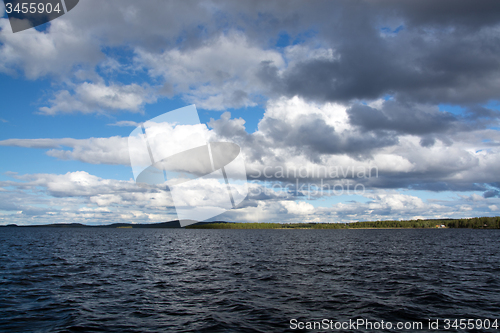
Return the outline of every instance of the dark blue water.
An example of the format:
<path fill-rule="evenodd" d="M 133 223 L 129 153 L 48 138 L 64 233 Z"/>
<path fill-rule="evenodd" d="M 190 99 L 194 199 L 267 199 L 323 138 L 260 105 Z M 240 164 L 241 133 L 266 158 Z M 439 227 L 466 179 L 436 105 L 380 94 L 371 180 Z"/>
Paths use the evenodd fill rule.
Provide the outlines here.
<path fill-rule="evenodd" d="M 193 230 L 171 229 L 97 229 L 0 228 L 0 332 L 99 332 L 266 332 L 301 331 L 290 329 L 290 320 L 309 321 L 328 319 L 338 321 L 363 318 L 367 320 L 402 322 L 449 318 L 500 319 L 500 231 L 496 230 Z"/>

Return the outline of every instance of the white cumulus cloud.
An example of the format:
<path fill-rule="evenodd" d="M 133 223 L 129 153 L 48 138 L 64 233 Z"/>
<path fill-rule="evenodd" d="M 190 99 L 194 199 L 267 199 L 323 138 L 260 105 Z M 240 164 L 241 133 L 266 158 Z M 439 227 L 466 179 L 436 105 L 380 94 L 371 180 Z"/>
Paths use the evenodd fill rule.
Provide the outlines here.
<path fill-rule="evenodd" d="M 85 82 L 76 86 L 73 94 L 67 90 L 63 90 L 58 92 L 53 99 L 49 101 L 51 107 L 40 107 L 40 113 L 48 115 L 52 115 L 60 113 L 70 113 L 74 112 L 91 113 L 103 113 L 103 112 L 123 110 L 131 112 L 142 112 L 143 106 L 147 103 L 155 103 L 157 98 L 152 88 L 147 85 L 139 85 L 134 83 L 129 85 L 122 85 L 116 84 L 106 85 L 103 83 L 95 83 Z"/>

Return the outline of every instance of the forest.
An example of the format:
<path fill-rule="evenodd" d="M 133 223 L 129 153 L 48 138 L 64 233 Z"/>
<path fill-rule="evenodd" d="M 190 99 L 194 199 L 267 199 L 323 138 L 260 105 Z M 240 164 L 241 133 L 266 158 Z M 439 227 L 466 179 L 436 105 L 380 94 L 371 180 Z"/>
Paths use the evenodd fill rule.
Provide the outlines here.
<path fill-rule="evenodd" d="M 500 229 L 500 216 L 498 217 L 479 217 L 463 219 L 408 220 L 404 221 L 396 221 L 392 220 L 384 221 L 372 221 L 345 223 L 233 223 L 227 222 L 199 223 L 185 227 L 191 229 L 366 229 L 401 228 L 460 228 L 483 229 Z"/>

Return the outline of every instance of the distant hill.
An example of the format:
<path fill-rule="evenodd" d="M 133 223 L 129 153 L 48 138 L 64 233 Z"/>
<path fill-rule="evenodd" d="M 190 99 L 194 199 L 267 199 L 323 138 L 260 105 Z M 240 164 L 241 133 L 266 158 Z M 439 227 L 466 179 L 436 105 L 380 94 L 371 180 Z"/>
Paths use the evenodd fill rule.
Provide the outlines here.
<path fill-rule="evenodd" d="M 102 226 L 100 227 L 109 228 L 121 228 L 125 227 L 140 228 L 180 228 L 180 225 L 178 220 L 174 220 L 176 221 L 163 222 L 150 224 L 140 224 L 120 223 L 116 223 L 109 225 Z"/>
<path fill-rule="evenodd" d="M 15 224 L 11 224 L 4 226 L 0 226 L 1 227 L 39 227 L 62 228 L 181 228 L 180 224 L 178 220 L 163 222 L 158 223 L 146 224 L 118 223 L 114 223 L 109 225 L 87 225 L 79 223 L 57 223 L 42 225 L 33 225 L 19 226 Z M 217 222 L 196 222 L 196 225 L 201 226 L 206 224 L 217 223 L 235 223 L 233 222 L 215 221 Z"/>

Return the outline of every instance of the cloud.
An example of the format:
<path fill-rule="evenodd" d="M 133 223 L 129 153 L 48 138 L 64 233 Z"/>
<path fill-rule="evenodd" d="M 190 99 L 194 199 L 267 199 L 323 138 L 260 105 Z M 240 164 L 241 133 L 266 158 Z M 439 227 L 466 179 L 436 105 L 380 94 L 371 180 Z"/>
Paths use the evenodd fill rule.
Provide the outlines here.
<path fill-rule="evenodd" d="M 245 206 L 239 209 L 229 211 L 217 217 L 217 220 L 240 221 L 293 222 L 304 222 L 327 223 L 386 220 L 434 219 L 439 218 L 459 218 L 479 216 L 494 216 L 494 206 L 498 206 L 499 201 L 492 202 L 487 201 L 475 203 L 473 207 L 466 199 L 459 197 L 442 200 L 432 199 L 424 200 L 416 196 L 389 190 L 373 190 L 363 194 L 363 200 L 359 201 L 359 197 L 342 196 L 336 199 L 343 199 L 340 203 L 319 207 L 315 207 L 308 202 L 288 200 L 271 200 L 259 201 L 255 204 Z"/>
<path fill-rule="evenodd" d="M 79 4 L 77 9 L 49 23 L 46 31 L 29 30 L 12 35 L 8 19 L 4 18 L 0 19 L 0 55 L 2 59 L 0 71 L 13 75 L 20 72 L 30 79 L 35 79 L 49 75 L 62 78 L 70 78 L 75 71 L 85 69 L 90 71 L 101 62 L 109 64 L 105 50 L 126 45 L 133 47 L 140 46 L 155 49 L 162 49 L 165 41 L 175 41 L 183 31 L 191 35 L 189 39 L 195 38 L 199 25 L 213 25 L 213 12 L 217 8 L 201 4 L 183 3 L 169 3 L 154 1 L 147 4 L 139 4 L 132 0 L 111 1 L 104 4 L 100 1 L 92 0 Z"/>
<path fill-rule="evenodd" d="M 296 172 L 302 170 L 301 182 L 314 181 L 320 178 L 337 180 L 325 175 L 326 171 L 345 170 L 369 170 L 376 166 L 379 177 L 358 180 L 369 188 L 407 188 L 435 190 L 484 190 L 499 179 L 494 165 L 500 162 L 499 155 L 500 136 L 498 131 L 484 129 L 481 124 L 469 122 L 466 118 L 454 116 L 425 105 L 414 105 L 404 108 L 395 103 L 379 102 L 357 109 L 330 103 L 310 103 L 296 97 L 291 99 L 284 98 L 269 102 L 256 132 L 246 133 L 244 119 L 231 119 L 229 113 L 225 113 L 220 118 L 209 123 L 216 135 L 215 140 L 230 140 L 239 144 L 246 159 L 250 179 L 284 182 L 295 182 Z M 425 144 L 425 140 L 433 140 L 432 144 Z M 373 113 L 372 119 L 368 113 Z"/>
<path fill-rule="evenodd" d="M 119 121 L 117 122 L 112 124 L 108 124 L 108 126 L 128 127 L 136 127 L 140 125 L 140 123 L 132 121 Z"/>
<path fill-rule="evenodd" d="M 23 224 L 36 222 L 33 217 L 37 218 L 40 223 L 51 223 L 66 222 L 69 218 L 73 222 L 87 223 L 89 219 L 98 224 L 129 220 L 126 222 L 157 222 L 173 220 L 177 218 L 171 193 L 165 185 L 153 186 L 147 188 L 138 186 L 133 180 L 126 181 L 100 178 L 83 171 L 77 171 L 64 174 L 9 174 L 15 181 L 0 181 L 0 215 L 0 224 L 7 221 L 11 223 L 18 220 Z M 221 202 L 228 202 L 226 184 L 209 179 L 204 181 L 197 180 L 195 187 L 202 186 L 209 193 L 215 194 L 208 198 L 193 190 L 176 196 L 175 204 L 185 201 L 197 206 L 215 205 L 222 208 Z M 243 191 L 243 186 L 233 184 L 232 191 Z"/>
<path fill-rule="evenodd" d="M 48 194 L 55 197 L 77 197 L 79 196 L 88 197 L 105 194 L 121 192 L 144 192 L 144 190 L 136 187 L 133 182 L 127 181 L 119 181 L 103 179 L 83 171 L 69 172 L 62 175 L 50 174 L 16 175 L 12 176 L 23 183 L 19 184 L 23 189 L 30 188 L 34 189 L 38 186 L 47 191 Z"/>
<path fill-rule="evenodd" d="M 242 146 L 247 155 L 254 160 L 263 160 L 267 156 L 277 156 L 284 161 L 285 156 L 293 161 L 293 156 L 305 156 L 310 160 L 318 162 L 323 155 L 333 155 L 346 154 L 352 157 L 357 157 L 364 154 L 369 154 L 374 148 L 395 145 L 398 139 L 394 136 L 371 133 L 363 134 L 349 124 L 345 107 L 339 104 L 329 103 L 320 104 L 308 103 L 300 98 L 296 97 L 289 99 L 283 98 L 269 102 L 263 118 L 259 123 L 258 131 L 250 135 L 244 130 L 244 123 L 241 119 L 235 120 L 229 120 L 226 113 L 220 120 L 208 123 L 220 137 L 231 137 Z"/>
<path fill-rule="evenodd" d="M 27 78 L 33 80 L 48 75 L 62 78 L 70 74 L 76 65 L 80 65 L 84 68 L 93 68 L 103 57 L 98 45 L 85 30 L 81 30 L 64 20 L 59 19 L 51 22 L 48 33 L 31 29 L 21 33 L 12 34 L 8 19 L 1 18 L 0 23 L 0 56 L 2 60 L 0 67 L 0 72 L 14 75 L 18 72 L 22 72 Z"/>
<path fill-rule="evenodd" d="M 431 4 L 419 5 L 412 1 L 407 5 L 391 2 L 366 2 L 356 5 L 346 2 L 322 2 L 297 14 L 303 26 L 317 20 L 317 40 L 327 47 L 333 48 L 336 56 L 329 59 L 306 59 L 289 66 L 284 72 L 270 64 L 265 66 L 266 79 L 273 83 L 274 93 L 291 97 L 296 95 L 315 101 L 347 102 L 358 99 L 375 99 L 390 93 L 400 99 L 423 103 L 485 103 L 498 97 L 497 91 L 500 62 L 496 55 L 500 44 L 496 38 L 499 26 L 498 6 L 489 2 L 480 11 L 471 4 L 461 0 L 457 6 L 461 8 L 456 21 L 446 19 L 451 16 L 444 12 L 441 4 Z M 412 7 L 420 8 L 419 15 L 426 12 L 433 20 L 414 19 Z M 481 22 L 479 13 L 483 11 L 491 10 L 488 21 Z M 393 25 L 391 36 L 380 32 Z M 327 18 L 320 11 L 335 13 Z M 441 15 L 447 24 L 438 21 Z"/>
<path fill-rule="evenodd" d="M 330 155 L 345 154 L 355 157 L 367 154 L 376 149 L 397 144 L 397 137 L 384 133 L 363 133 L 354 129 L 345 123 L 346 112 L 345 107 L 333 104 L 327 104 L 320 106 L 306 103 L 302 100 L 294 98 L 288 101 L 284 100 L 269 104 L 268 110 L 259 124 L 259 131 L 270 141 L 268 146 L 289 149 L 296 154 L 309 155 L 311 160 L 319 160 L 320 155 Z"/>
<path fill-rule="evenodd" d="M 295 183 L 297 172 L 301 171 L 300 182 L 316 181 L 323 178 L 331 185 L 337 180 L 345 178 L 355 178 L 367 188 L 407 188 L 438 191 L 451 190 L 462 191 L 469 190 L 486 192 L 499 183 L 497 166 L 500 161 L 500 135 L 498 131 L 468 126 L 465 118 L 454 117 L 433 108 L 426 108 L 418 105 L 399 109 L 396 104 L 377 103 L 358 109 L 331 103 L 309 103 L 297 97 L 290 99 L 281 98 L 268 103 L 264 116 L 254 133 L 248 133 L 245 128 L 245 122 L 242 118 L 231 119 L 230 112 L 223 113 L 219 119 L 209 121 L 210 131 L 202 124 L 204 136 L 212 141 L 230 141 L 238 144 L 246 161 L 248 177 L 254 180 Z M 0 141 L 0 146 L 10 146 L 48 149 L 47 154 L 63 160 L 75 160 L 95 164 L 130 165 L 128 138 L 116 136 L 107 138 L 73 139 L 12 139 Z M 181 151 L 186 140 L 172 141 L 171 137 L 189 138 L 190 128 L 177 125 L 175 135 L 172 127 L 160 127 L 154 131 L 162 134 L 150 137 L 156 147 L 169 147 L 168 151 Z M 384 121 L 363 122 L 364 112 L 374 113 L 375 117 L 382 117 Z M 378 177 L 364 177 L 375 167 Z M 395 110 L 408 114 L 409 122 Z M 417 122 L 429 128 L 412 127 Z M 434 127 L 433 121 L 442 122 L 439 127 Z M 430 138 L 432 144 L 422 143 Z M 145 163 L 150 162 L 148 154 Z"/>
<path fill-rule="evenodd" d="M 66 139 L 9 139 L 0 141 L 0 146 L 24 147 L 25 148 L 38 148 L 42 149 L 53 148 L 57 148 L 63 146 L 69 146 L 73 144 L 79 140 L 68 138 Z"/>
<path fill-rule="evenodd" d="M 75 139 L 70 138 L 58 139 L 11 139 L 0 141 L 0 146 L 6 146 L 45 149 L 50 149 L 46 154 L 63 160 L 78 160 L 85 163 L 95 164 L 130 165 L 128 146 L 128 138 L 116 136 L 115 137 L 105 138 Z M 71 148 L 71 150 L 61 149 L 65 147 Z"/>
<path fill-rule="evenodd" d="M 28 190 L 41 191 L 55 198 L 72 198 L 81 197 L 100 206 L 105 206 L 110 207 L 112 202 L 121 205 L 131 204 L 135 199 L 137 206 L 143 205 L 152 207 L 165 208 L 172 205 L 171 199 L 168 199 L 167 190 L 159 188 L 146 189 L 138 186 L 131 180 L 127 181 L 100 178 L 83 171 L 77 171 L 64 174 L 46 174 L 16 175 L 12 176 L 20 183 L 9 183 L 10 186 L 16 186 L 24 190 Z M 119 197 L 119 201 L 115 200 Z"/>
<path fill-rule="evenodd" d="M 303 201 L 296 202 L 294 201 L 281 201 L 281 206 L 282 204 L 285 208 L 288 214 L 299 215 L 303 215 L 310 214 L 314 212 L 314 206 L 310 204 Z"/>
<path fill-rule="evenodd" d="M 50 77 L 55 94 L 42 104 L 39 113 L 49 115 L 74 113 L 97 114 L 125 111 L 139 113 L 161 97 L 180 98 L 203 109 L 224 111 L 228 109 L 261 105 L 266 108 L 255 132 L 248 134 L 243 117 L 234 119 L 226 112 L 209 123 L 211 130 L 207 134 L 214 140 L 236 142 L 241 146 L 250 175 L 263 182 L 267 170 L 273 183 L 292 182 L 293 176 L 276 177 L 277 170 L 306 170 L 301 183 L 316 181 L 319 177 L 314 171 L 334 167 L 341 170 L 376 167 L 380 176 L 358 180 L 370 190 L 405 189 L 439 191 L 480 191 L 491 206 L 496 204 L 500 181 L 498 174 L 500 135 L 497 130 L 499 115 L 490 102 L 499 99 L 500 73 L 500 19 L 498 2 L 485 0 L 479 4 L 459 0 L 438 2 L 432 1 L 316 1 L 314 7 L 305 2 L 276 3 L 261 1 L 250 4 L 226 1 L 192 3 L 154 1 L 143 3 L 127 0 L 101 2 L 90 0 L 80 4 L 78 9 L 50 23 L 45 31 L 30 30 L 14 35 L 10 33 L 7 19 L 0 19 L 0 72 L 27 77 L 31 80 Z M 386 213 L 404 216 L 422 216 L 427 210 L 437 215 L 446 214 L 451 210 L 408 197 L 378 192 L 378 197 L 370 197 L 370 203 L 345 203 L 323 211 L 265 194 L 240 209 L 248 218 L 257 207 L 274 217 L 298 215 L 312 219 L 310 213 L 344 219 L 383 217 Z M 49 156 L 95 164 L 130 165 L 127 138 L 121 137 L 82 139 L 12 139 L 1 141 L 0 145 L 46 149 Z M 57 191 L 49 176 L 43 186 L 50 195 L 67 200 L 86 197 L 86 203 L 99 207 L 119 205 L 125 197 L 112 191 L 69 196 L 78 192 L 78 176 L 90 182 L 102 183 L 85 175 L 73 175 L 56 179 L 70 189 Z M 487 211 L 486 203 L 459 198 L 454 208 L 474 213 L 471 202 Z M 462 107 L 459 113 L 444 112 L 439 108 L 442 103 Z M 7 205 L 27 213 L 27 205 L 4 198 Z M 75 217 L 90 214 L 110 214 L 104 210 L 72 211 Z M 134 218 L 147 216 L 137 207 L 123 214 Z M 118 121 L 110 126 L 138 126 L 134 121 Z M 325 181 L 330 185 L 339 179 L 331 177 Z"/>
<path fill-rule="evenodd" d="M 137 165 L 151 165 L 150 157 L 141 150 L 144 146 L 140 137 L 128 137 L 114 136 L 106 138 L 72 139 L 74 138 L 50 139 L 9 139 L 0 141 L 0 146 L 20 147 L 25 148 L 48 149 L 47 155 L 63 160 L 75 160 L 92 164 L 125 165 L 130 166 L 130 156 L 132 155 Z M 158 162 L 167 156 L 184 151 L 186 147 L 190 148 L 198 146 L 200 141 L 205 142 L 212 135 L 204 124 L 190 125 L 176 125 L 165 123 L 152 123 L 147 125 L 148 140 L 154 156 Z M 198 166 L 191 163 L 184 166 L 188 169 Z"/>
<path fill-rule="evenodd" d="M 136 185 L 132 180 L 126 181 L 101 178 L 82 171 L 63 174 L 9 174 L 15 181 L 0 181 L 0 224 L 16 223 L 21 224 L 61 223 L 69 221 L 82 223 L 109 224 L 118 221 L 137 223 L 148 223 L 174 220 L 176 217 L 172 197 L 167 189 L 160 187 L 143 188 Z M 500 198 L 477 199 L 481 196 L 459 196 L 445 200 L 428 199 L 424 200 L 413 195 L 387 190 L 369 190 L 355 197 L 347 196 L 341 197 L 343 202 L 315 208 L 312 201 L 297 200 L 292 196 L 282 196 L 270 190 L 266 195 L 251 196 L 236 209 L 231 210 L 213 219 L 219 220 L 251 222 L 255 221 L 278 222 L 342 222 L 370 220 L 459 217 L 483 215 L 488 209 L 493 215 L 500 203 Z M 250 193 L 255 193 L 257 188 L 263 185 L 250 184 Z M 203 198 L 194 195 L 189 200 L 204 202 Z M 218 201 L 217 195 L 210 199 Z M 364 197 L 363 201 L 358 201 L 360 197 Z M 209 186 L 209 182 L 202 185 Z M 328 196 L 321 197 L 328 200 Z"/>
<path fill-rule="evenodd" d="M 351 3 L 343 1 L 319 1 L 313 6 L 300 2 L 291 2 L 285 7 L 260 1 L 251 5 L 221 1 L 194 4 L 189 2 L 166 3 L 155 1 L 145 4 L 125 0 L 102 3 L 90 0 L 67 15 L 51 22 L 46 32 L 31 30 L 15 35 L 8 33 L 8 20 L 0 19 L 0 54 L 3 60 L 0 71 L 12 74 L 22 72 L 29 80 L 51 75 L 76 85 L 75 91 L 62 90 L 42 112 L 48 114 L 78 110 L 82 112 L 123 109 L 138 112 L 144 104 L 155 98 L 133 86 L 104 86 L 90 76 L 102 75 L 107 80 L 124 71 L 134 75 L 145 69 L 148 75 L 143 82 L 155 87 L 158 82 L 164 86 L 159 94 L 171 96 L 177 95 L 206 109 L 219 110 L 263 104 L 268 98 L 299 96 L 309 101 L 343 103 L 361 100 L 374 100 L 389 94 L 400 102 L 410 101 L 418 103 L 483 104 L 498 97 L 500 67 L 498 33 L 500 24 L 498 4 L 487 0 L 478 5 L 465 1 L 435 3 L 430 1 L 388 1 Z M 289 42 L 281 47 L 275 47 L 279 34 L 286 34 Z M 127 99 L 120 103 L 108 97 L 117 95 Z M 93 82 L 81 83 L 81 75 Z M 99 96 L 95 90 L 103 90 L 105 96 Z"/>
<path fill-rule="evenodd" d="M 417 105 L 405 104 L 392 101 L 385 101 L 380 109 L 374 108 L 366 105 L 356 104 L 347 111 L 349 115 L 350 123 L 359 126 L 366 131 L 390 130 L 402 133 L 418 135 L 444 132 L 450 129 L 457 122 L 457 118 L 451 113 L 439 111 L 438 106 Z"/>
<path fill-rule="evenodd" d="M 50 107 L 40 107 L 40 114 L 53 115 L 60 113 L 70 113 L 74 112 L 91 113 L 98 113 L 102 112 L 123 110 L 131 112 L 142 112 L 143 106 L 147 103 L 152 103 L 156 102 L 157 98 L 152 88 L 147 85 L 141 86 L 135 83 L 128 85 L 117 85 L 119 84 L 106 85 L 103 83 L 93 83 L 85 82 L 76 86 L 73 94 L 66 90 L 61 91 L 56 94 L 55 98 L 49 101 L 51 105 Z"/>
<path fill-rule="evenodd" d="M 188 102 L 197 104 L 201 109 L 222 110 L 226 108 L 236 108 L 256 105 L 257 100 L 262 90 L 262 84 L 257 76 L 257 70 L 260 63 L 267 62 L 279 67 L 284 64 L 281 54 L 273 50 L 263 50 L 256 45 L 252 45 L 244 34 L 233 32 L 229 34 L 222 34 L 207 41 L 198 47 L 185 50 L 173 49 L 160 53 L 149 52 L 141 49 L 137 49 L 136 61 L 146 68 L 151 77 L 163 77 L 165 84 L 171 87 L 173 93 L 182 94 Z"/>
<path fill-rule="evenodd" d="M 497 14 L 500 12 L 500 5 L 498 2 L 489 0 L 479 3 L 478 6 L 471 6 L 469 2 L 465 1 L 459 1 L 447 0 L 437 3 L 431 0 L 426 0 L 422 1 L 416 0 L 402 2 L 396 1 L 387 1 L 381 5 L 398 10 L 403 15 L 408 18 L 408 23 L 413 26 L 425 25 L 444 26 L 453 26 L 477 28 L 483 26 L 494 25 L 499 22 Z"/>
<path fill-rule="evenodd" d="M 100 178 L 82 171 L 63 174 L 32 174 L 24 175 L 10 174 L 17 181 L 0 182 L 0 186 L 4 191 L 0 191 L 0 210 L 9 214 L 0 215 L 0 223 L 38 224 L 43 223 L 67 223 L 68 221 L 86 223 L 90 220 L 95 224 L 109 224 L 117 221 L 140 222 L 156 222 L 172 220 L 176 218 L 171 197 L 167 189 L 157 188 L 144 189 L 138 186 L 131 180 L 125 181 Z"/>
<path fill-rule="evenodd" d="M 498 190 L 489 190 L 483 193 L 483 197 L 486 198 L 499 197 L 500 195 L 500 191 Z"/>

